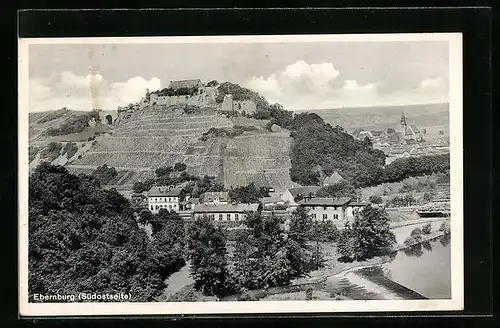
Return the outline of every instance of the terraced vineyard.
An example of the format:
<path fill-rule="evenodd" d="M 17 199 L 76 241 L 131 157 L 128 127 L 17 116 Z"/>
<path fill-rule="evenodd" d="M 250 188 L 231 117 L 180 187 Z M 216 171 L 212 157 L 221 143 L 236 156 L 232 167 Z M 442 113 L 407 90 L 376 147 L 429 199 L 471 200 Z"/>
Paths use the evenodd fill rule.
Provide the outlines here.
<path fill-rule="evenodd" d="M 120 174 L 111 182 L 120 189 L 131 188 L 133 182 L 153 177 L 156 167 L 171 166 L 178 162 L 187 164 L 187 172 L 200 177 L 205 175 L 218 177 L 226 187 L 245 185 L 252 182 L 258 185 L 268 185 L 279 190 L 293 186 L 289 176 L 290 161 L 289 154 L 291 139 L 288 132 L 272 133 L 263 130 L 260 122 L 249 119 L 244 121 L 248 125 L 254 122 L 259 129 L 231 139 L 227 137 L 210 138 L 201 142 L 200 137 L 211 128 L 230 128 L 235 124 L 233 120 L 215 112 L 210 112 L 194 115 L 187 115 L 177 110 L 154 110 L 147 109 L 133 114 L 133 116 L 114 127 L 112 134 L 99 137 L 91 149 L 67 166 L 70 171 L 77 173 L 90 173 L 98 166 L 105 164 L 116 168 Z"/>

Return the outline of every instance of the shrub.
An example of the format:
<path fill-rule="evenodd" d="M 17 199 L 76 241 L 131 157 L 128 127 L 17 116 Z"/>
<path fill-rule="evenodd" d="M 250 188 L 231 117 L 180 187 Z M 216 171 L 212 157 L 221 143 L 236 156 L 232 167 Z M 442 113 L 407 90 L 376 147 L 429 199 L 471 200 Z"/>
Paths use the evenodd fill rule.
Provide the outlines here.
<path fill-rule="evenodd" d="M 382 202 L 382 197 L 377 195 L 373 195 L 369 197 L 369 202 L 373 204 L 381 204 Z"/>
<path fill-rule="evenodd" d="M 91 118 L 99 119 L 98 114 L 93 112 L 88 114 L 80 115 L 73 116 L 69 118 L 62 124 L 57 128 L 50 128 L 46 130 L 46 134 L 50 136 L 55 136 L 64 135 L 82 132 L 90 125 L 88 123 Z"/>
<path fill-rule="evenodd" d="M 38 120 L 37 123 L 42 124 L 56 119 L 61 117 L 70 111 L 65 107 L 63 107 L 63 108 L 50 113 L 49 113 L 43 117 Z"/>
<path fill-rule="evenodd" d="M 439 231 L 441 231 L 446 234 L 449 234 L 451 231 L 450 225 L 448 221 L 444 221 L 441 225 L 439 229 Z"/>
<path fill-rule="evenodd" d="M 410 235 L 413 237 L 417 236 L 421 236 L 422 234 L 422 230 L 420 228 L 416 228 L 413 230 L 412 231 Z"/>
<path fill-rule="evenodd" d="M 432 226 L 430 222 L 426 224 L 425 224 L 422 229 L 422 233 L 426 234 L 430 234 L 432 230 Z"/>
<path fill-rule="evenodd" d="M 68 159 L 74 156 L 75 154 L 78 150 L 78 148 L 74 142 L 70 142 L 66 144 L 64 148 L 63 153 L 66 153 L 66 155 Z"/>
<path fill-rule="evenodd" d="M 99 180 L 103 185 L 107 184 L 117 176 L 117 172 L 115 168 L 114 167 L 110 167 L 105 164 L 104 165 L 97 167 L 95 171 L 92 173 L 92 177 L 93 176 Z"/>
<path fill-rule="evenodd" d="M 62 148 L 62 144 L 58 142 L 50 142 L 42 152 L 40 158 L 51 162 L 56 159 L 59 155 Z"/>

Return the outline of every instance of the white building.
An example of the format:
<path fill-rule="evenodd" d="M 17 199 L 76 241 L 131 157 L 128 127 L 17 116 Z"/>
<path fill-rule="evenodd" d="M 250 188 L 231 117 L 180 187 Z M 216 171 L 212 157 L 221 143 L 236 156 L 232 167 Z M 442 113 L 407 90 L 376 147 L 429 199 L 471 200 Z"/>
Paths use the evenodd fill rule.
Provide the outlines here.
<path fill-rule="evenodd" d="M 258 211 L 259 204 L 195 204 L 193 212 L 193 218 L 196 219 L 206 216 L 213 221 L 223 223 L 237 222 L 246 220 L 248 212 L 254 212 Z"/>
<path fill-rule="evenodd" d="M 160 209 L 166 209 L 169 211 L 179 211 L 179 207 L 180 189 L 170 189 L 167 187 L 161 187 L 153 186 L 147 195 L 148 197 L 148 209 L 153 213 L 158 213 Z"/>

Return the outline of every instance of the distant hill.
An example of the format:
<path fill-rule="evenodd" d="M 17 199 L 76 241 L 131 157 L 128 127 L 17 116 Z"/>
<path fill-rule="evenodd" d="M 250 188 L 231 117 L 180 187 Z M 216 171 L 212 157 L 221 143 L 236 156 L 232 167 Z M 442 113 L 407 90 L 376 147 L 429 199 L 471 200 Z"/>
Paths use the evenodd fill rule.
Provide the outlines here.
<path fill-rule="evenodd" d="M 449 124 L 449 103 L 441 103 L 439 104 L 413 105 L 397 106 L 369 107 L 346 108 L 324 109 L 313 109 L 297 111 L 298 112 L 308 111 L 320 115 L 325 121 L 333 126 L 340 125 L 349 132 L 361 127 L 366 130 L 377 129 L 382 130 L 390 127 L 395 128 L 399 127 L 400 123 L 401 112 L 404 111 L 409 123 L 416 124 L 421 128 L 434 127 L 444 127 L 447 131 Z"/>

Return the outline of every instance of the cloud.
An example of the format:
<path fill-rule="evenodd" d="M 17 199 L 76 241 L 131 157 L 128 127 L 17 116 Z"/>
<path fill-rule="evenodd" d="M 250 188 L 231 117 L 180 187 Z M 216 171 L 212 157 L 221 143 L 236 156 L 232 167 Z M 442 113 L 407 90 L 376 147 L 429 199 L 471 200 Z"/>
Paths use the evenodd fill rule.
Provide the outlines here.
<path fill-rule="evenodd" d="M 36 111 L 53 110 L 65 107 L 76 110 L 91 110 L 93 105 L 92 99 L 94 98 L 101 109 L 110 110 L 115 110 L 119 106 L 123 106 L 133 102 L 139 101 L 146 91 L 146 89 L 155 90 L 159 89 L 161 84 L 159 79 L 155 77 L 148 80 L 141 77 L 134 77 L 126 81 L 120 81 L 112 82 L 107 80 L 100 74 L 81 76 L 69 71 L 64 71 L 60 75 L 44 79 L 40 78 L 32 78 L 29 82 L 29 107 L 30 111 Z M 94 88 L 91 92 L 91 84 Z"/>
<path fill-rule="evenodd" d="M 333 63 L 309 64 L 301 60 L 285 67 L 281 70 L 274 72 L 266 77 L 253 77 L 246 82 L 245 86 L 261 94 L 271 102 L 277 102 L 289 109 L 301 109 L 305 108 L 314 109 L 342 107 L 374 106 L 389 105 L 400 105 L 439 102 L 447 102 L 447 85 L 448 77 L 427 78 L 416 84 L 402 88 L 395 88 L 383 80 L 366 83 L 362 83 L 354 79 L 340 79 L 341 75 L 340 71 L 336 69 Z"/>
<path fill-rule="evenodd" d="M 419 85 L 419 89 L 428 90 L 437 90 L 441 89 L 442 90 L 447 88 L 446 79 L 442 76 L 440 76 L 436 78 L 427 78 L 421 81 Z"/>

